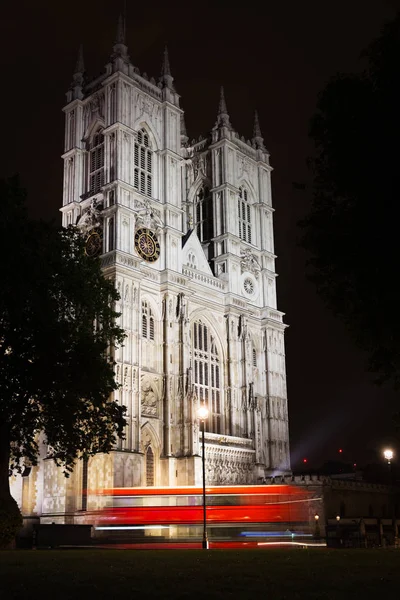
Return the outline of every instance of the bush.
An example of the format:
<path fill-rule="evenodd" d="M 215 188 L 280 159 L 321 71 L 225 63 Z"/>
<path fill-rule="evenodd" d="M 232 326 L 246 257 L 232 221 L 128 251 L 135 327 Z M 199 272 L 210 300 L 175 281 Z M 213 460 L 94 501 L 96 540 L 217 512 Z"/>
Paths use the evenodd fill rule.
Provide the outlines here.
<path fill-rule="evenodd" d="M 9 548 L 19 530 L 22 526 L 23 522 L 22 516 L 15 500 L 11 496 L 8 498 L 0 498 L 0 548 Z"/>

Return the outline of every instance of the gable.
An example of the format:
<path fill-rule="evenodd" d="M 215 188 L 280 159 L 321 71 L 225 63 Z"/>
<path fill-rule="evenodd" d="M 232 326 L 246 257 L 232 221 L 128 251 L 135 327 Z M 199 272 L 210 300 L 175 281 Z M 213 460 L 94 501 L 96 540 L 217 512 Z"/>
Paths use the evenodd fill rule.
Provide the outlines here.
<path fill-rule="evenodd" d="M 214 277 L 205 255 L 200 241 L 195 230 L 190 230 L 182 239 L 182 251 L 183 249 L 182 265 L 191 267 L 209 276 Z"/>

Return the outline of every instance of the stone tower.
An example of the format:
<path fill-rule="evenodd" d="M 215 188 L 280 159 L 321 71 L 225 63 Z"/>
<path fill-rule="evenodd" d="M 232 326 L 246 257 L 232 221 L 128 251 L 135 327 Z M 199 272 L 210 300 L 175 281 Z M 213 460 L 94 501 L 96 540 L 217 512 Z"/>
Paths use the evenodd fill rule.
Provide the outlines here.
<path fill-rule="evenodd" d="M 127 335 L 124 346 L 116 353 L 116 377 L 121 386 L 115 397 L 128 408 L 126 436 L 111 454 L 94 456 L 87 464 L 78 464 L 72 477 L 66 481 L 52 463 L 39 463 L 42 507 L 37 509 L 43 516 L 74 512 L 88 506 L 81 489 L 107 486 L 201 485 L 201 461 L 197 412 L 200 402 L 207 403 L 210 413 L 206 425 L 206 473 L 208 484 L 260 483 L 266 476 L 290 472 L 283 315 L 277 310 L 270 162 L 256 113 L 252 140 L 246 140 L 233 129 L 222 88 L 216 121 L 210 132 L 190 142 L 185 130 L 184 115 L 171 73 L 167 49 L 158 82 L 131 63 L 126 43 L 124 21 L 120 18 L 112 54 L 101 77 L 87 79 L 81 50 L 65 106 L 64 187 L 62 213 L 63 225 L 77 224 L 86 239 L 87 254 L 99 255 L 106 277 L 114 280 L 120 295 L 121 324 Z"/>

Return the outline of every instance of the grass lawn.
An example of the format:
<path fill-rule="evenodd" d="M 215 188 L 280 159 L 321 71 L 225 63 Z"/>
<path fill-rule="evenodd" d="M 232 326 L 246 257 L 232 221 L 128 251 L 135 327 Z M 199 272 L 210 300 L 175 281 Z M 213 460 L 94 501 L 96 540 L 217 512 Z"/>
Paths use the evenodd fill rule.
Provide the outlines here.
<path fill-rule="evenodd" d="M 197 599 L 203 596 L 204 600 L 238 598 L 262 598 L 266 600 L 286 600 L 306 599 L 343 600 L 359 598 L 379 600 L 393 600 L 400 597 L 400 550 L 385 550 L 269 549 L 263 550 L 74 550 L 0 551 L 0 598 L 54 600 L 83 598 L 137 600 L 149 598 Z"/>

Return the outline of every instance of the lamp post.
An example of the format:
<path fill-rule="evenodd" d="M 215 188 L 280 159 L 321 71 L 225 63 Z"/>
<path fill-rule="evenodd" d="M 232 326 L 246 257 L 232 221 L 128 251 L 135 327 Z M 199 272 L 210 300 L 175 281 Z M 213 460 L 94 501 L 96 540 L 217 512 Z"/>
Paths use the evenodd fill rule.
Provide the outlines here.
<path fill-rule="evenodd" d="M 202 471 L 203 493 L 203 530 L 202 549 L 208 549 L 207 527 L 206 518 L 206 492 L 205 469 L 205 421 L 208 417 L 209 413 L 208 409 L 204 403 L 203 403 L 198 410 L 198 416 L 201 422 L 202 442 Z"/>
<path fill-rule="evenodd" d="M 394 456 L 394 452 L 390 448 L 386 448 L 383 452 L 383 456 L 387 462 L 389 470 L 390 494 L 389 498 L 390 502 L 391 513 L 394 538 L 395 546 L 397 542 L 398 532 L 397 520 L 395 499 L 394 480 L 394 474 L 392 460 Z"/>
<path fill-rule="evenodd" d="M 339 514 L 337 515 L 336 516 L 337 525 L 336 530 L 336 537 L 338 541 L 339 545 L 343 544 L 342 543 L 342 541 L 340 533 L 341 533 L 340 528 L 340 523 L 341 517 Z"/>
<path fill-rule="evenodd" d="M 383 453 L 384 457 L 387 461 L 388 465 L 390 465 L 394 455 L 393 451 L 390 449 L 385 449 Z"/>
<path fill-rule="evenodd" d="M 320 533 L 319 518 L 320 518 L 318 514 L 315 514 L 314 518 L 315 520 L 315 538 L 318 539 L 320 538 Z"/>
<path fill-rule="evenodd" d="M 383 455 L 387 463 L 389 471 L 390 484 L 393 485 L 393 466 L 392 461 L 394 457 L 394 453 L 392 449 L 388 448 L 387 448 L 383 451 Z"/>

